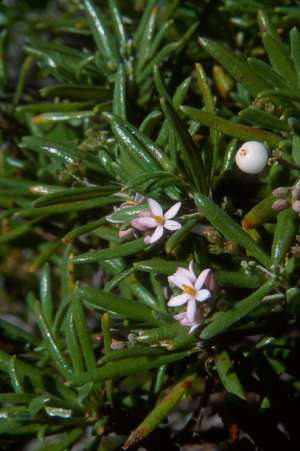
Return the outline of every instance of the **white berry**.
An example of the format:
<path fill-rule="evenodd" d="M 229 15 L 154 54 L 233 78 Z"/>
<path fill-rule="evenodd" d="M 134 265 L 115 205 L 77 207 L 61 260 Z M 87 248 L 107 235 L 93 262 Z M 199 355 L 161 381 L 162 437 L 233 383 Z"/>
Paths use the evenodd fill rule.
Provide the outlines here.
<path fill-rule="evenodd" d="M 251 174 L 257 174 L 261 172 L 265 167 L 267 163 L 268 159 L 268 152 L 265 146 L 261 142 L 255 141 L 247 141 L 241 146 L 237 152 L 235 159 L 236 163 L 240 170 L 246 173 Z"/>

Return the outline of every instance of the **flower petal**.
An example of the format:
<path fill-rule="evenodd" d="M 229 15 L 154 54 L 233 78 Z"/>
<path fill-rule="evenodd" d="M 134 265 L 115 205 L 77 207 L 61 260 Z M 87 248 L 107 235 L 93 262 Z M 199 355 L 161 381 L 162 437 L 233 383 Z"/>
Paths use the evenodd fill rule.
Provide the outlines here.
<path fill-rule="evenodd" d="M 154 218 L 150 217 L 140 217 L 131 221 L 131 225 L 135 228 L 140 231 L 143 231 L 149 229 L 156 228 L 157 224 Z"/>
<path fill-rule="evenodd" d="M 179 230 L 182 226 L 179 222 L 172 220 L 167 220 L 164 225 L 164 228 L 170 231 L 174 231 Z"/>
<path fill-rule="evenodd" d="M 158 202 L 153 199 L 149 198 L 148 201 L 149 206 L 153 215 L 156 216 L 163 216 L 163 211 L 161 206 Z"/>
<path fill-rule="evenodd" d="M 205 287 L 211 291 L 213 293 L 215 292 L 217 288 L 217 284 L 216 277 L 213 271 L 211 271 L 208 276 L 205 282 Z"/>
<path fill-rule="evenodd" d="M 168 209 L 164 215 L 165 219 L 171 219 L 176 216 L 181 207 L 181 202 L 177 202 L 169 209 Z"/>
<path fill-rule="evenodd" d="M 195 299 L 191 299 L 188 301 L 186 313 L 187 314 L 187 318 L 192 324 L 195 320 L 197 308 L 196 304 Z"/>
<path fill-rule="evenodd" d="M 183 305 L 190 299 L 190 295 L 186 293 L 183 293 L 183 294 L 173 297 L 168 301 L 167 305 L 171 307 L 175 307 Z"/>
<path fill-rule="evenodd" d="M 188 266 L 189 270 L 188 268 L 189 272 L 190 272 L 194 274 L 194 262 L 192 259 L 189 264 L 189 268 Z"/>
<path fill-rule="evenodd" d="M 202 289 L 202 290 L 197 291 L 197 293 L 195 297 L 198 302 L 203 302 L 209 298 L 211 297 L 211 295 L 210 291 L 206 289 Z"/>
<path fill-rule="evenodd" d="M 191 324 L 186 315 L 186 312 L 185 315 L 181 321 L 180 322 L 181 325 L 186 326 L 191 326 Z"/>
<path fill-rule="evenodd" d="M 119 233 L 118 234 L 120 238 L 125 238 L 131 235 L 135 232 L 134 228 L 130 227 L 127 229 L 123 230 L 119 230 Z"/>
<path fill-rule="evenodd" d="M 193 283 L 188 276 L 183 272 L 179 272 L 181 271 L 177 270 L 176 273 L 171 276 L 168 277 L 168 282 L 182 289 L 184 289 L 184 286 L 189 286 L 192 288 Z"/>
<path fill-rule="evenodd" d="M 173 315 L 173 318 L 177 321 L 182 321 L 185 317 L 185 312 L 183 312 Z"/>
<path fill-rule="evenodd" d="M 146 244 L 150 244 L 151 235 L 145 235 L 144 239 L 144 243 Z"/>
<path fill-rule="evenodd" d="M 164 229 L 163 226 L 158 226 L 155 230 L 151 237 L 150 238 L 149 243 L 152 244 L 157 241 L 162 237 Z"/>
<path fill-rule="evenodd" d="M 208 276 L 211 271 L 212 270 L 208 268 L 208 269 L 203 270 L 198 277 L 195 283 L 195 288 L 198 290 L 202 288 L 202 287 L 205 283 Z"/>
<path fill-rule="evenodd" d="M 178 268 L 178 273 L 184 277 L 189 280 L 191 285 L 195 285 L 194 284 L 196 280 L 196 277 L 193 271 L 187 270 L 183 268 Z"/>

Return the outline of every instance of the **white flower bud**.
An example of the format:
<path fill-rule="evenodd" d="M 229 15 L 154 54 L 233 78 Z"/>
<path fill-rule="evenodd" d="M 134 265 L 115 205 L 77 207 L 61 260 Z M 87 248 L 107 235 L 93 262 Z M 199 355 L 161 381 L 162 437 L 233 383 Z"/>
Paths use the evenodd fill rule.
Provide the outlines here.
<path fill-rule="evenodd" d="M 237 152 L 235 160 L 236 160 L 236 163 L 240 170 L 248 174 L 257 174 L 261 172 L 265 167 L 267 163 L 268 159 L 268 152 L 265 146 L 261 143 L 257 141 L 248 141 L 241 146 Z"/>

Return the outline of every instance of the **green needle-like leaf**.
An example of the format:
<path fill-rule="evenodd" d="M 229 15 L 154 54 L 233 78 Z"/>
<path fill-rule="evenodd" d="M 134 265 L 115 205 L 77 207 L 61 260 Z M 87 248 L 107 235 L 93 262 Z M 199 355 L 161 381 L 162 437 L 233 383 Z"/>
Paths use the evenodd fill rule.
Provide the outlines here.
<path fill-rule="evenodd" d="M 211 200 L 205 196 L 199 193 L 195 194 L 195 202 L 200 213 L 204 215 L 219 232 L 224 235 L 226 239 L 231 240 L 243 247 L 255 258 L 266 267 L 270 267 L 271 263 L 270 257 L 262 250 L 248 234 L 219 207 Z"/>

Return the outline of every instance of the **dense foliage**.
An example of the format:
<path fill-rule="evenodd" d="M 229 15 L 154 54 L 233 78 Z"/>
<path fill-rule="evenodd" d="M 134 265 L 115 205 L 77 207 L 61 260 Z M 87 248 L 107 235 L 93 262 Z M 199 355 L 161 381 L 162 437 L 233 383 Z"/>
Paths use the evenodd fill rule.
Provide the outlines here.
<path fill-rule="evenodd" d="M 299 409 L 300 373 L 299 363 L 300 247 L 299 228 L 300 194 L 300 32 L 296 29 L 300 19 L 299 0 L 171 0 L 89 0 L 3 1 L 0 6 L 0 97 L 0 214 L 1 218 L 0 333 L 0 449 L 73 450 L 110 450 L 142 446 L 148 450 L 229 449 L 252 450 L 299 449 L 300 432 L 295 411 Z M 237 169 L 235 154 L 245 141 L 259 141 L 268 151 L 268 164 L 259 174 L 250 175 Z"/>

